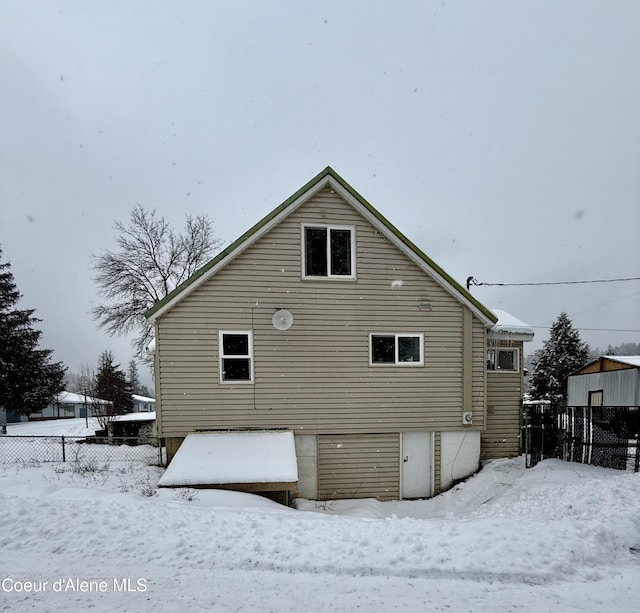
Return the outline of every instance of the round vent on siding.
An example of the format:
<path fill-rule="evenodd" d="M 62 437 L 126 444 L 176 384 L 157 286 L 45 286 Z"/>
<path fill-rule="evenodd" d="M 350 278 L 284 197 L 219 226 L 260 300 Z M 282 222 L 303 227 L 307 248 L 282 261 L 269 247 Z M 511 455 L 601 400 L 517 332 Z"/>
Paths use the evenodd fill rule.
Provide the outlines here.
<path fill-rule="evenodd" d="M 286 309 L 280 309 L 273 314 L 272 321 L 273 325 L 276 329 L 281 330 L 286 330 L 290 328 L 293 322 L 293 316 L 291 312 Z"/>

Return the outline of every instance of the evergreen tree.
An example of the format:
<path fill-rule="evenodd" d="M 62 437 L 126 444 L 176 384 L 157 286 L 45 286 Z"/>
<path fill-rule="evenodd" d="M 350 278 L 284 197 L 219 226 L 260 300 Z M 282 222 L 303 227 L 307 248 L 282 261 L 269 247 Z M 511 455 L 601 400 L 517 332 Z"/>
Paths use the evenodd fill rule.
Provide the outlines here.
<path fill-rule="evenodd" d="M 137 363 L 135 359 L 132 359 L 129 363 L 127 373 L 127 378 L 133 394 L 153 398 L 152 393 L 148 387 L 142 383 L 139 377 Z"/>
<path fill-rule="evenodd" d="M 131 393 L 141 395 L 140 389 L 141 383 L 139 377 L 137 365 L 135 359 L 131 359 L 129 363 L 127 372 L 127 376 L 129 384 L 131 388 Z"/>
<path fill-rule="evenodd" d="M 44 409 L 64 387 L 65 367 L 60 363 L 50 362 L 52 351 L 37 348 L 42 332 L 33 328 L 40 320 L 33 316 L 34 310 L 20 310 L 15 307 L 21 296 L 16 287 L 13 275 L 10 270 L 10 263 L 0 263 L 0 406 L 20 414 L 25 415 Z"/>
<path fill-rule="evenodd" d="M 95 382 L 95 393 L 99 399 L 108 401 L 111 405 L 110 410 L 112 415 L 118 415 L 128 413 L 133 410 L 133 402 L 131 388 L 127 379 L 124 371 L 120 370 L 120 364 L 114 364 L 113 354 L 109 351 L 105 351 L 100 355 Z"/>
<path fill-rule="evenodd" d="M 546 399 L 556 402 L 563 402 L 566 398 L 568 376 L 587 362 L 589 351 L 587 344 L 581 341 L 579 333 L 573 326 L 566 313 L 562 312 L 552 326 L 550 330 L 550 337 L 544 344 L 542 349 L 534 354 L 534 371 L 531 379 L 530 390 L 533 399 Z"/>

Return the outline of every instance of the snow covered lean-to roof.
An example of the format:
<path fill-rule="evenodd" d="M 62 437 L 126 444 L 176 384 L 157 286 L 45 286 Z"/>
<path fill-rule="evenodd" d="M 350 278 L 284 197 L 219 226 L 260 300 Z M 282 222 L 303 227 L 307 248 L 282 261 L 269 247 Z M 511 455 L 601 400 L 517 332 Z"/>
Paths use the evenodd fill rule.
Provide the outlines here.
<path fill-rule="evenodd" d="M 490 329 L 489 334 L 493 336 L 509 336 L 512 340 L 526 341 L 532 341 L 534 336 L 534 331 L 529 325 L 504 310 L 492 309 L 492 311 L 498 320 L 494 327 Z"/>
<path fill-rule="evenodd" d="M 189 434 L 176 453 L 166 471 L 157 484 L 161 487 L 186 487 L 240 484 L 288 484 L 298 482 L 298 472 L 293 433 L 289 431 L 244 431 L 240 432 L 206 432 Z"/>

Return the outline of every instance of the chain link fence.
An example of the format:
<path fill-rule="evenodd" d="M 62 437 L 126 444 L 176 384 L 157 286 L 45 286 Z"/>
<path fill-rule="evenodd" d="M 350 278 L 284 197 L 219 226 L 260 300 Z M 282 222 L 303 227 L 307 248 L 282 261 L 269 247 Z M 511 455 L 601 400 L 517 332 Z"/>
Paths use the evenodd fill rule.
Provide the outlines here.
<path fill-rule="evenodd" d="M 558 406 L 547 404 L 525 406 L 523 417 L 523 430 L 522 434 L 527 467 L 535 466 L 541 460 L 551 458 L 629 471 L 640 472 L 640 409 L 636 407 L 612 407 Z"/>
<path fill-rule="evenodd" d="M 149 465 L 166 465 L 166 454 L 162 439 L 157 437 L 108 437 L 62 436 L 2 435 L 0 439 L 0 463 L 76 462 L 93 462 L 97 463 L 118 462 L 140 462 Z"/>

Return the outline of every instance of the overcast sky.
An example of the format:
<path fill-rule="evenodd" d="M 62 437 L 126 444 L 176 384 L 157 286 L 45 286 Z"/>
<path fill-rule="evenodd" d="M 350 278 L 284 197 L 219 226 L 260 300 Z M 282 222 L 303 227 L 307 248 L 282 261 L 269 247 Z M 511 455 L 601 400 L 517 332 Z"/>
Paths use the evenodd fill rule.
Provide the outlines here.
<path fill-rule="evenodd" d="M 237 2 L 1 0 L 0 5 L 0 246 L 23 296 L 21 308 L 35 308 L 43 334 L 42 344 L 75 373 L 108 348 L 125 367 L 132 356 L 129 339 L 109 337 L 97 328 L 89 311 L 98 303 L 89 254 L 115 247 L 114 220 L 126 221 L 136 202 L 169 218 L 175 228 L 182 228 L 186 214 L 208 214 L 218 237 L 231 242 L 329 164 L 362 195 L 461 284 L 471 275 L 486 283 L 525 283 L 640 277 L 640 1 L 407 1 Z M 534 327 L 537 335 L 528 352 L 540 347 L 553 320 L 564 310 L 592 347 L 640 341 L 640 281 L 602 284 L 525 287 L 474 287 L 473 294 L 487 306 L 507 310 Z"/>

